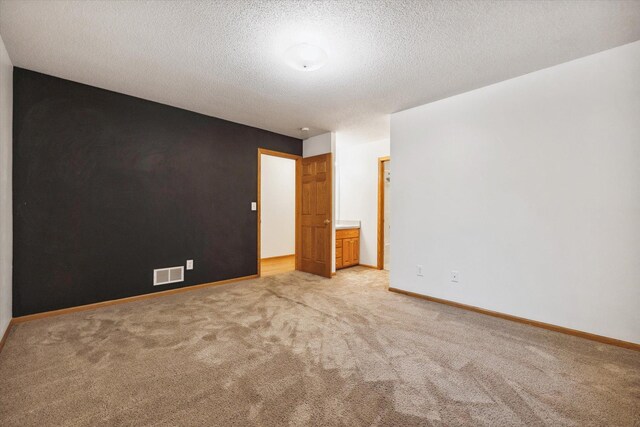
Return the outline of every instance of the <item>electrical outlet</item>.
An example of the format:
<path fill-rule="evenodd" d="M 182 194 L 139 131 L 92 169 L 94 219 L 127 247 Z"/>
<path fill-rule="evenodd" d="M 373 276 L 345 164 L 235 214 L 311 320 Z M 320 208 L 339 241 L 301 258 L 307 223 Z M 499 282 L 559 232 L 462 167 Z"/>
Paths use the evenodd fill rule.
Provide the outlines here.
<path fill-rule="evenodd" d="M 450 276 L 450 281 L 454 283 L 458 283 L 459 281 L 459 272 L 457 271 L 451 271 Z"/>
<path fill-rule="evenodd" d="M 422 265 L 417 265 L 417 276 L 423 276 L 423 269 Z"/>
<path fill-rule="evenodd" d="M 187 260 L 186 263 L 186 269 L 189 270 L 193 270 L 193 260 Z"/>

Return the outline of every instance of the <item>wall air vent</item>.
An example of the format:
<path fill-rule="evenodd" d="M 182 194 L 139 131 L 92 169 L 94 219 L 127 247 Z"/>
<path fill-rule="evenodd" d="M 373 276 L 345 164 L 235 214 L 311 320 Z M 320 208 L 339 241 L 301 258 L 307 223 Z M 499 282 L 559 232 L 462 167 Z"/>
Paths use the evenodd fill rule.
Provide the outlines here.
<path fill-rule="evenodd" d="M 183 265 L 178 267 L 174 267 L 159 269 L 154 269 L 154 280 L 153 284 L 154 286 L 167 284 L 172 283 L 180 282 L 184 280 L 184 269 Z"/>

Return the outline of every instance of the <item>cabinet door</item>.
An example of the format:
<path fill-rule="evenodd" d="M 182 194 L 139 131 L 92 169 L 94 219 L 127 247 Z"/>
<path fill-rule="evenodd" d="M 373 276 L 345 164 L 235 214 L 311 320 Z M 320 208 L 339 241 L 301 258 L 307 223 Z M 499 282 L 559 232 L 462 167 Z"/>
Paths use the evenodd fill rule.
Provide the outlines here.
<path fill-rule="evenodd" d="M 353 266 L 354 265 L 359 264 L 359 239 L 357 238 L 353 238 L 355 239 L 351 239 L 351 245 L 352 253 L 351 258 Z"/>
<path fill-rule="evenodd" d="M 343 266 L 348 266 L 352 264 L 352 248 L 353 244 L 352 243 L 352 239 L 343 239 L 343 251 L 342 249 L 343 257 Z"/>

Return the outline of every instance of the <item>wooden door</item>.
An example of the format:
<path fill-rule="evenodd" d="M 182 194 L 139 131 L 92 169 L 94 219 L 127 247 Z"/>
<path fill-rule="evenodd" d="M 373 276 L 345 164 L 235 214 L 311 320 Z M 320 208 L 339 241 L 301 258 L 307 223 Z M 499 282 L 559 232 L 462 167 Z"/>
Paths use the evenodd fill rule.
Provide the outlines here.
<path fill-rule="evenodd" d="M 303 271 L 331 278 L 332 256 L 332 182 L 331 153 L 302 159 L 302 184 L 300 233 L 302 250 L 300 268 Z"/>

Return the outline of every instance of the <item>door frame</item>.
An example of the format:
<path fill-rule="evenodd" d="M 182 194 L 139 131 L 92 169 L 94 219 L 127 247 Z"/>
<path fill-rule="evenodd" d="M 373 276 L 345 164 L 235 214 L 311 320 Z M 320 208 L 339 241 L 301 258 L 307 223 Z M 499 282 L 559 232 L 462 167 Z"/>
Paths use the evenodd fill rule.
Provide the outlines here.
<path fill-rule="evenodd" d="M 391 160 L 391 156 L 378 157 L 378 217 L 377 230 L 378 228 L 377 237 L 377 269 L 381 271 L 384 267 L 384 201 L 385 197 L 384 190 L 384 163 Z"/>
<path fill-rule="evenodd" d="M 300 270 L 300 264 L 301 242 L 299 230 L 301 210 L 301 164 L 302 156 L 281 152 L 263 148 L 258 148 L 257 161 L 257 276 L 261 278 L 261 155 L 267 155 L 294 160 L 295 162 L 295 228 L 295 266 L 296 270 Z"/>

